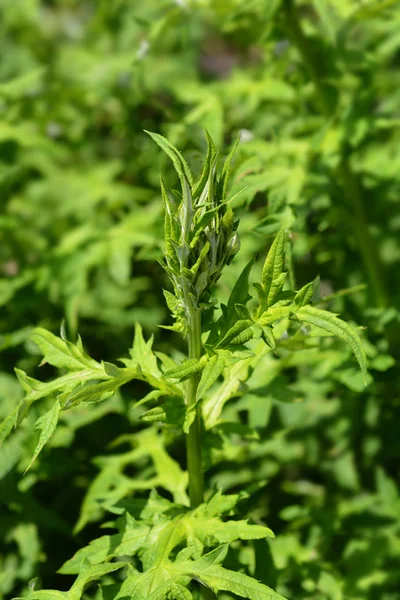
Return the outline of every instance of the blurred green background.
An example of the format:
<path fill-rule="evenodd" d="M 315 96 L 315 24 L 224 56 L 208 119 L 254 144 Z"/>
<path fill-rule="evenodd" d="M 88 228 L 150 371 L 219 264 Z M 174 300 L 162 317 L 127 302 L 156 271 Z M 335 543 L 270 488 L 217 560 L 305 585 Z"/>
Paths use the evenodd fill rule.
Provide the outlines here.
<path fill-rule="evenodd" d="M 248 516 L 267 523 L 277 535 L 273 542 L 257 542 L 243 551 L 243 563 L 254 576 L 295 600 L 395 600 L 400 597 L 399 378 L 395 363 L 399 355 L 400 243 L 400 6 L 397 0 L 12 0 L 1 0 L 0 43 L 0 418 L 7 416 L 23 394 L 12 369 L 19 366 L 35 376 L 41 358 L 28 337 L 37 324 L 58 333 L 63 319 L 71 340 L 80 332 L 87 350 L 95 359 L 116 360 L 130 347 L 136 320 L 154 337 L 159 351 L 186 350 L 177 336 L 156 326 L 169 323 L 161 288 L 169 285 L 161 268 L 163 213 L 159 192 L 160 170 L 170 186 L 177 183 L 171 166 L 143 130 L 165 134 L 184 154 L 195 172 L 199 171 L 207 128 L 224 157 L 240 135 L 231 181 L 240 223 L 242 250 L 220 282 L 220 298 L 225 298 L 246 262 L 256 254 L 262 262 L 275 232 L 284 225 L 291 233 L 288 268 L 296 288 L 319 276 L 324 306 L 361 326 L 371 373 L 366 389 L 348 350 L 326 337 L 318 348 L 299 354 L 289 347 L 252 377 L 259 393 L 243 395 L 226 406 L 226 417 L 251 428 L 260 438 L 248 434 L 244 440 L 224 431 L 207 441 L 208 483 L 232 491 L 255 485 L 246 507 Z M 55 572 L 78 548 L 98 535 L 103 513 L 93 514 L 89 525 L 75 537 L 71 533 L 88 490 L 104 464 L 97 456 L 116 451 L 106 447 L 122 434 L 144 429 L 131 407 L 143 391 L 134 386 L 95 408 L 63 413 L 62 425 L 29 474 L 22 476 L 35 444 L 34 413 L 0 450 L 0 599 L 23 594 L 32 578 L 39 577 L 43 587 L 68 589 L 68 578 Z M 167 431 L 165 444 L 184 468 L 183 444 L 172 442 Z M 148 477 L 155 467 L 145 462 L 134 467 L 133 474 Z M 44 366 L 40 378 L 53 376 L 52 368 Z"/>

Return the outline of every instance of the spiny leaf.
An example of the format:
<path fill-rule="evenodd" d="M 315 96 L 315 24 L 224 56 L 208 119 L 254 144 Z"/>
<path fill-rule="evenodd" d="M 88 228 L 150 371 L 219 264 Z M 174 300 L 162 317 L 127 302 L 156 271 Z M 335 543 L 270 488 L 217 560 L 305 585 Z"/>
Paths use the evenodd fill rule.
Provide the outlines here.
<path fill-rule="evenodd" d="M 38 418 L 33 429 L 41 431 L 38 442 L 31 460 L 25 470 L 25 474 L 29 470 L 43 448 L 52 436 L 56 428 L 61 407 L 60 403 L 57 399 L 51 408 L 45 414 Z"/>
<path fill-rule="evenodd" d="M 351 347 L 357 359 L 364 377 L 365 382 L 367 375 L 367 368 L 365 351 L 361 340 L 357 332 L 352 326 L 338 318 L 335 314 L 310 306 L 303 306 L 294 313 L 299 321 L 314 325 L 346 341 Z"/>

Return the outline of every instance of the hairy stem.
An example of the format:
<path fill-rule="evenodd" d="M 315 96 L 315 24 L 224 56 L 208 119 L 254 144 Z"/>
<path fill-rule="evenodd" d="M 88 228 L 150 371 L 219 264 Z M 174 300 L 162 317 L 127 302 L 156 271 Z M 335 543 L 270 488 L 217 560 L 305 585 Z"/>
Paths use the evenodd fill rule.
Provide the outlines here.
<path fill-rule="evenodd" d="M 194 420 L 189 429 L 186 442 L 187 454 L 187 463 L 189 479 L 189 492 L 191 508 L 195 508 L 204 501 L 204 471 L 202 457 L 202 419 L 200 409 L 196 409 L 196 415 Z M 199 359 L 202 353 L 201 336 L 201 311 L 196 308 L 191 311 L 189 321 L 189 333 L 188 338 L 189 358 Z M 199 375 L 194 373 L 189 380 L 187 391 L 187 407 L 189 408 L 196 403 L 197 390 L 199 381 Z"/>
<path fill-rule="evenodd" d="M 341 181 L 347 208 L 350 214 L 349 222 L 354 232 L 367 274 L 370 282 L 371 290 L 377 305 L 381 307 L 387 306 L 388 300 L 384 278 L 375 241 L 369 230 L 363 198 L 363 191 L 359 177 L 353 171 L 348 157 L 344 155 L 340 162 L 337 172 Z M 313 51 L 306 36 L 303 31 L 299 21 L 299 15 L 292 0 L 284 0 L 283 11 L 286 28 L 290 38 L 301 54 L 304 64 L 315 87 L 316 97 L 321 113 L 329 119 L 333 116 L 336 108 L 335 102 L 320 77 L 318 66 L 318 58 Z"/>

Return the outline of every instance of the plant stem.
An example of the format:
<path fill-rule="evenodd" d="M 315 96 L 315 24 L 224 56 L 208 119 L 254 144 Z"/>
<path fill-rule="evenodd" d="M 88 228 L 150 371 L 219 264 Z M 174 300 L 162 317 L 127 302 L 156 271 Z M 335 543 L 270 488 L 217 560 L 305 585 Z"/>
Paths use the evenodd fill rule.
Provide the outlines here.
<path fill-rule="evenodd" d="M 189 493 L 191 508 L 195 508 L 204 501 L 204 471 L 202 457 L 202 419 L 200 410 L 196 408 L 196 415 L 194 420 L 189 429 L 186 442 L 187 452 L 187 463 L 189 479 Z M 202 351 L 201 336 L 201 312 L 197 307 L 190 311 L 188 345 L 189 353 L 189 358 L 200 359 Z M 197 390 L 200 376 L 196 373 L 190 377 L 187 390 L 187 407 L 189 408 L 196 403 Z"/>
<path fill-rule="evenodd" d="M 363 199 L 363 191 L 359 177 L 353 171 L 348 157 L 343 155 L 338 167 L 337 172 L 341 181 L 345 199 L 350 215 L 349 222 L 354 232 L 370 283 L 371 289 L 377 306 L 384 307 L 388 305 L 388 300 L 384 278 L 375 241 L 369 230 Z M 301 27 L 299 15 L 292 0 L 283 0 L 283 11 L 287 32 L 300 53 L 310 78 L 314 84 L 317 100 L 321 113 L 329 119 L 334 116 L 336 108 L 335 103 L 328 90 L 321 79 L 318 68 L 318 59 L 310 46 L 309 42 Z"/>

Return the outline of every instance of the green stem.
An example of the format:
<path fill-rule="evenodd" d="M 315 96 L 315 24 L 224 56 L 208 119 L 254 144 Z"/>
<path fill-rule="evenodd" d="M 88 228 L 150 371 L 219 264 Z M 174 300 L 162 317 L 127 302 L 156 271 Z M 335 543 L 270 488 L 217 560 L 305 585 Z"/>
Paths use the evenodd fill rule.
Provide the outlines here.
<path fill-rule="evenodd" d="M 189 429 L 186 442 L 187 454 L 187 463 L 189 479 L 189 493 L 191 508 L 195 508 L 204 501 L 204 471 L 202 457 L 202 419 L 200 410 L 196 408 L 196 415 L 194 420 Z M 188 338 L 189 358 L 193 358 L 200 359 L 202 353 L 201 334 L 201 314 L 200 310 L 196 308 L 191 311 L 189 321 L 189 334 Z M 189 408 L 196 403 L 197 391 L 199 380 L 199 375 L 194 373 L 189 380 L 187 391 L 187 407 Z"/>
<path fill-rule="evenodd" d="M 381 307 L 387 306 L 388 302 L 382 267 L 380 264 L 378 252 L 375 241 L 370 232 L 363 199 L 363 192 L 360 180 L 354 172 L 347 156 L 343 156 L 337 170 L 342 186 L 347 207 L 351 215 L 349 222 L 354 232 L 363 261 L 370 281 L 371 289 L 377 305 Z M 290 38 L 297 48 L 301 55 L 306 68 L 315 88 L 317 101 L 322 114 L 330 120 L 334 115 L 336 108 L 334 100 L 322 80 L 318 68 L 318 61 L 300 24 L 299 15 L 292 0 L 283 0 L 283 10 L 286 27 Z"/>

